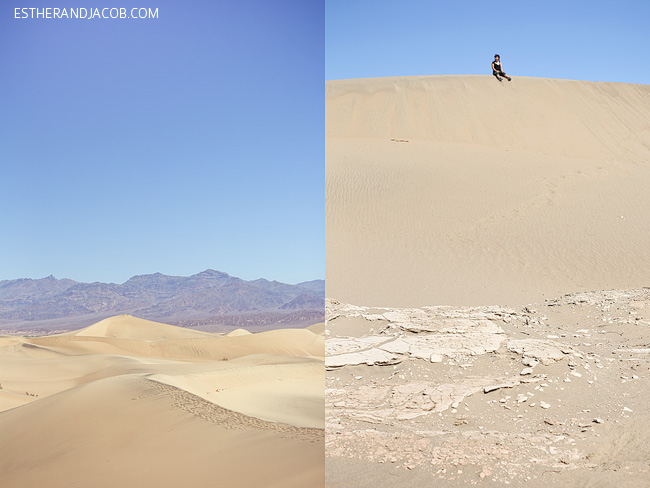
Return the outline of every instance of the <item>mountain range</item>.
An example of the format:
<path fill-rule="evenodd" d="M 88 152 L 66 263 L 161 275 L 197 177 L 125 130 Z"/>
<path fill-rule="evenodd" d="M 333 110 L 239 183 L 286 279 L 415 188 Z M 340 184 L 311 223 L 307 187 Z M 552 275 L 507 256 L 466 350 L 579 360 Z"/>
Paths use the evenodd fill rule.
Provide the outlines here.
<path fill-rule="evenodd" d="M 40 333 L 77 328 L 113 315 L 126 314 L 167 323 L 194 324 L 207 330 L 245 321 L 253 327 L 272 328 L 276 322 L 286 327 L 288 322 L 300 325 L 322 321 L 324 314 L 324 280 L 314 280 L 293 285 L 264 279 L 248 281 L 211 269 L 188 277 L 166 275 L 159 273 L 134 276 L 123 284 L 78 282 L 68 279 L 57 279 L 53 276 L 39 279 L 0 280 L 0 329 L 5 332 L 23 332 L 32 330 Z M 250 315 L 250 320 L 243 319 L 240 315 Z"/>

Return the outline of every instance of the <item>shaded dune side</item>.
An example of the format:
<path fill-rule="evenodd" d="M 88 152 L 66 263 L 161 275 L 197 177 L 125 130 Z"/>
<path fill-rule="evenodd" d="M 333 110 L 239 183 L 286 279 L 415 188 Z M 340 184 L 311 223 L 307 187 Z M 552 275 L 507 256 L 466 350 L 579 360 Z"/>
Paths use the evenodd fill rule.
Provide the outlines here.
<path fill-rule="evenodd" d="M 571 292 L 617 288 L 638 288 L 649 285 L 644 270 L 650 269 L 650 231 L 646 223 L 650 207 L 650 86 L 516 77 L 511 83 L 500 83 L 490 76 L 436 76 L 327 81 L 326 86 L 326 250 L 327 296 L 350 303 L 380 306 L 472 305 L 529 303 Z"/>

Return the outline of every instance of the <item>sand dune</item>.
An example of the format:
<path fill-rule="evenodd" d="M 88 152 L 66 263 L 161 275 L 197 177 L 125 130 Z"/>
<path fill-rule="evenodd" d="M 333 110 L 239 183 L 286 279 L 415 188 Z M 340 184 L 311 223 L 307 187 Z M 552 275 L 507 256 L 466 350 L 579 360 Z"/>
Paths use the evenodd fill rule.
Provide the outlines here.
<path fill-rule="evenodd" d="M 139 319 L 127 315 L 123 315 L 102 321 L 84 329 L 70 333 L 26 339 L 26 344 L 44 348 L 53 352 L 63 349 L 66 354 L 105 354 L 167 358 L 207 360 L 219 359 L 224 360 L 252 354 L 265 353 L 295 356 L 323 356 L 323 338 L 307 329 L 279 329 L 253 334 L 237 329 L 233 335 L 212 334 Z"/>
<path fill-rule="evenodd" d="M 165 374 L 151 375 L 151 379 L 178 387 L 226 408 L 269 421 L 286 423 L 300 427 L 324 428 L 323 405 L 324 379 L 322 360 L 306 358 L 291 358 L 275 355 L 257 355 L 233 360 L 217 370 L 183 375 L 169 375 Z"/>
<path fill-rule="evenodd" d="M 61 336 L 84 337 L 101 337 L 123 339 L 140 339 L 150 342 L 170 339 L 199 338 L 213 337 L 215 335 L 191 329 L 168 325 L 163 323 L 142 319 L 128 315 L 119 315 L 102 320 L 90 326 L 72 332 L 61 334 Z"/>
<path fill-rule="evenodd" d="M 511 83 L 498 83 L 490 76 L 442 76 L 329 81 L 326 85 L 326 228 L 327 296 L 352 303 L 387 306 L 510 304 L 527 303 L 576 291 L 646 286 L 650 261 L 647 216 L 650 212 L 650 86 L 515 77 Z"/>
<path fill-rule="evenodd" d="M 36 338 L 0 337 L 0 474 L 3 487 L 60 486 L 182 486 L 190 479 L 192 486 L 324 486 L 323 445 L 324 338 L 306 329 L 278 330 L 254 335 L 241 331 L 230 336 L 209 334 L 120 315 L 72 333 Z"/>
<path fill-rule="evenodd" d="M 317 323 L 319 324 L 314 324 L 305 328 L 309 330 L 318 335 L 324 335 L 325 333 L 325 323 Z"/>

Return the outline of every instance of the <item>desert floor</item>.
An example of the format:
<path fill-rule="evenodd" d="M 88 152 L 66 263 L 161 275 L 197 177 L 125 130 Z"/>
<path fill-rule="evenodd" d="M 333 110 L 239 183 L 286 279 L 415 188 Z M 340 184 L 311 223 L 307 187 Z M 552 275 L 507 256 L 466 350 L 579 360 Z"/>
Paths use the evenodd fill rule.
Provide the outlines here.
<path fill-rule="evenodd" d="M 0 337 L 0 475 L 2 488 L 43 486 L 58 487 L 82 486 L 103 487 L 253 486 L 304 487 L 324 486 L 323 351 L 323 324 L 304 329 L 274 330 L 253 335 L 241 329 L 226 335 L 211 334 L 120 315 L 75 332 L 45 337 Z"/>

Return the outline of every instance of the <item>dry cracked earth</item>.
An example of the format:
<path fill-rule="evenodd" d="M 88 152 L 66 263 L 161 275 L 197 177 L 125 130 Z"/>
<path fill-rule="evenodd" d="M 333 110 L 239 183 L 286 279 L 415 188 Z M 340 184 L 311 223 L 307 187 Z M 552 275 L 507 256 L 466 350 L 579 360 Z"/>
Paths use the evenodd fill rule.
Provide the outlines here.
<path fill-rule="evenodd" d="M 650 288 L 574 294 L 519 308 L 497 306 L 468 308 L 435 306 L 410 309 L 364 307 L 327 300 L 326 421 L 327 487 L 348 487 L 353 477 L 355 486 L 501 486 L 650 487 Z"/>

